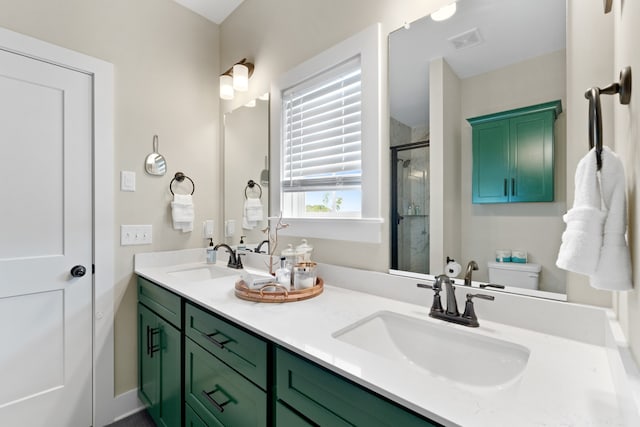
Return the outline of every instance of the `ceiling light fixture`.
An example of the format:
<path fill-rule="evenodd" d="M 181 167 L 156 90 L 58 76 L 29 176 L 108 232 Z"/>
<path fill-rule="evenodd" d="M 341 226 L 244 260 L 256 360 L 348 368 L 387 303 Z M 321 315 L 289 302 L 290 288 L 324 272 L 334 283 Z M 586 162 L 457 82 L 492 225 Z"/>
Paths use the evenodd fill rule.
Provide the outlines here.
<path fill-rule="evenodd" d="M 220 98 L 226 100 L 233 100 L 235 91 L 244 92 L 248 90 L 248 79 L 252 76 L 254 69 L 254 63 L 247 62 L 246 58 L 244 58 L 235 64 L 225 72 L 220 75 Z"/>
<path fill-rule="evenodd" d="M 455 14 L 457 9 L 456 1 L 444 6 L 434 12 L 430 15 L 432 20 L 437 21 L 442 21 L 446 20 L 450 18 Z"/>

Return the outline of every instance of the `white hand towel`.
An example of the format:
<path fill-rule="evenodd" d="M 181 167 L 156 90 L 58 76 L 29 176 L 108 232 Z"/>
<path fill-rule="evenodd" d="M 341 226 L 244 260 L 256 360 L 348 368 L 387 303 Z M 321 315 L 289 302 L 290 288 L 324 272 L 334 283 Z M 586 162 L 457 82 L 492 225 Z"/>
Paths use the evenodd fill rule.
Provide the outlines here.
<path fill-rule="evenodd" d="M 255 228 L 259 226 L 264 217 L 263 210 L 261 202 L 259 198 L 247 198 L 244 203 L 242 224 L 244 229 L 250 230 Z"/>
<path fill-rule="evenodd" d="M 566 229 L 562 236 L 562 240 L 556 264 L 560 268 L 570 271 L 587 275 L 593 274 L 598 264 L 602 244 L 605 213 L 601 211 L 601 196 L 597 173 L 597 167 L 595 150 L 591 150 L 578 164 L 575 175 L 575 187 L 574 206 L 563 217 L 566 224 Z"/>
<path fill-rule="evenodd" d="M 623 164 L 617 155 L 605 145 L 602 154 L 602 167 L 600 173 L 603 210 L 606 214 L 603 241 L 600 251 L 599 261 L 596 270 L 590 277 L 591 286 L 598 289 L 623 291 L 632 289 L 630 252 L 625 237 L 627 228 L 626 187 L 626 182 Z"/>
<path fill-rule="evenodd" d="M 173 224 L 174 229 L 183 231 L 184 232 L 189 232 L 193 230 L 194 210 L 192 195 L 185 195 L 175 194 L 173 202 L 171 203 Z"/>
<path fill-rule="evenodd" d="M 245 210 L 248 221 L 262 221 L 264 217 L 263 211 L 263 207 L 260 198 L 247 198 L 245 201 Z"/>

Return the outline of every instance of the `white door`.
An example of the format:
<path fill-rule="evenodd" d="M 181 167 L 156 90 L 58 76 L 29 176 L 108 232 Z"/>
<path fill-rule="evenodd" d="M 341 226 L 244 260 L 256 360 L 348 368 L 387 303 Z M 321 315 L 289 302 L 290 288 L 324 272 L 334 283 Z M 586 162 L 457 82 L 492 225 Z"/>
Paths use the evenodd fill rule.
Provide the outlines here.
<path fill-rule="evenodd" d="M 92 77 L 85 74 L 38 60 L 0 50 L 0 426 L 90 426 L 92 422 L 92 226 Z M 74 278 L 70 271 L 77 265 L 86 267 L 86 275 Z"/>

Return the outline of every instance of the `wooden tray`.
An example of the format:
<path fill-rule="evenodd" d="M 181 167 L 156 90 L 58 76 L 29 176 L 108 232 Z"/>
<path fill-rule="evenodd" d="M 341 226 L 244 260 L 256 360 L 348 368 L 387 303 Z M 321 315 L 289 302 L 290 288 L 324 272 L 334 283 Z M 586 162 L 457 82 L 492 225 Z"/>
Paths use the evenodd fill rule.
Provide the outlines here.
<path fill-rule="evenodd" d="M 320 278 L 316 278 L 316 285 L 310 288 L 297 290 L 288 290 L 283 286 L 276 283 L 267 284 L 260 288 L 256 289 L 249 289 L 243 280 L 238 280 L 235 284 L 235 295 L 240 299 L 257 302 L 275 303 L 292 302 L 299 301 L 315 297 L 323 292 L 323 280 Z M 268 291 L 269 288 L 275 288 L 275 291 Z"/>

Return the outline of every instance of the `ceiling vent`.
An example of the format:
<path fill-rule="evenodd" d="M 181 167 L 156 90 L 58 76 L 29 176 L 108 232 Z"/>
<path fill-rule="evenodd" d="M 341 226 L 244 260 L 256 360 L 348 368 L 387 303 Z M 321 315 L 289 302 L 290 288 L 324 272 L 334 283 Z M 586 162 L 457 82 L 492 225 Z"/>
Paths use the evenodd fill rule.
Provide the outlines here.
<path fill-rule="evenodd" d="M 458 50 L 461 49 L 467 48 L 481 44 L 483 41 L 483 39 L 479 32 L 478 28 L 474 28 L 459 34 L 448 39 L 449 42 L 453 44 L 454 48 Z"/>

